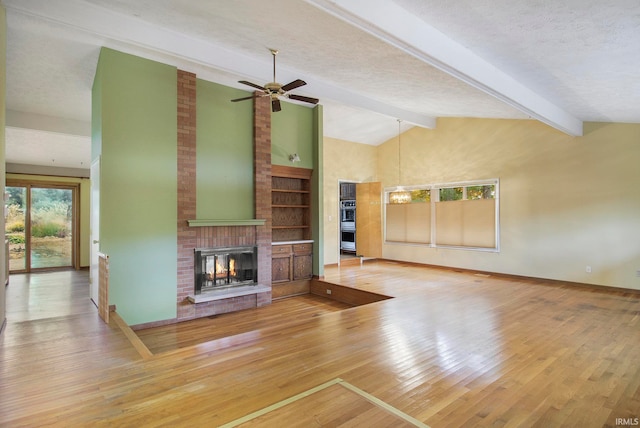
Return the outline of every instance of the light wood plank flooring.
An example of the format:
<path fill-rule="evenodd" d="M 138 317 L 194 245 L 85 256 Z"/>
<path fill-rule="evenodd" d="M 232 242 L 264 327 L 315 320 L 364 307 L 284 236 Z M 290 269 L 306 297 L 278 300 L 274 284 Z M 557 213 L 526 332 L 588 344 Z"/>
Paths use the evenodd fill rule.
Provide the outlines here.
<path fill-rule="evenodd" d="M 21 282 L 13 277 L 8 290 L 8 324 L 0 343 L 0 426 L 219 426 L 339 378 L 430 427 L 520 426 L 527 427 L 595 427 L 620 425 L 616 418 L 640 418 L 640 293 L 611 291 L 526 279 L 513 279 L 381 261 L 325 270 L 325 280 L 392 296 L 396 298 L 258 329 L 167 352 L 143 360 L 116 326 L 100 324 L 96 310 L 88 304 L 87 272 L 34 274 Z M 34 281 L 58 283 L 50 299 L 59 301 L 62 293 L 71 301 L 58 315 Z M 291 426 L 298 426 L 299 414 L 277 414 Z M 359 407 L 353 407 L 350 420 L 356 420 Z M 41 315 L 29 316 L 30 307 Z M 346 422 L 324 426 L 349 426 Z M 311 403 L 305 412 L 315 411 Z"/>
<path fill-rule="evenodd" d="M 173 324 L 136 331 L 137 335 L 151 352 L 155 354 L 186 347 L 213 340 L 232 336 L 270 327 L 286 328 L 286 324 L 298 322 L 332 312 L 350 308 L 350 305 L 325 298 L 308 294 L 275 301 L 270 305 L 238 312 L 224 314 Z"/>

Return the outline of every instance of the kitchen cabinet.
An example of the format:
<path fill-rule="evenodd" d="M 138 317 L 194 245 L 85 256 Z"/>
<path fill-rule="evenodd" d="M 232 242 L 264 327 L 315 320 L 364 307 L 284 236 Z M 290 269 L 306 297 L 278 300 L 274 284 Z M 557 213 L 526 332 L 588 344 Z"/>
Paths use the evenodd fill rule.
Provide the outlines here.
<path fill-rule="evenodd" d="M 341 183 L 340 186 L 340 199 L 343 200 L 352 200 L 356 199 L 356 183 Z"/>

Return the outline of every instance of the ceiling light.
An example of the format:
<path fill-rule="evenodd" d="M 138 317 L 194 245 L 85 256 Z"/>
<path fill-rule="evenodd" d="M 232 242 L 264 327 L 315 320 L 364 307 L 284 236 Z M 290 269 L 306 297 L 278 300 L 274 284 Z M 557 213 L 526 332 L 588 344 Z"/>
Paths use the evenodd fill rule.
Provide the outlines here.
<path fill-rule="evenodd" d="M 401 182 L 401 148 L 400 144 L 401 142 L 400 138 L 401 130 L 401 120 L 397 118 L 398 124 L 398 184 L 395 191 L 389 193 L 389 204 L 403 204 L 411 202 L 411 193 L 403 188 L 400 184 Z"/>

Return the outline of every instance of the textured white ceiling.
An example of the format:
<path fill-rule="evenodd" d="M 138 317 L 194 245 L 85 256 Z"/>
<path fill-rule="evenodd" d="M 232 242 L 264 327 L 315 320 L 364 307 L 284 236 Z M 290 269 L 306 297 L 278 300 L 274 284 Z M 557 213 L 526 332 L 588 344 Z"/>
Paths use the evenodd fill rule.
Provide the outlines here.
<path fill-rule="evenodd" d="M 299 77 L 309 83 L 294 93 L 320 98 L 325 110 L 325 136 L 377 146 L 397 134 L 397 116 L 405 119 L 404 128 L 413 123 L 432 124 L 434 118 L 447 116 L 525 119 L 536 113 L 504 101 L 512 95 L 492 94 L 482 86 L 433 66 L 416 46 L 423 42 L 430 51 L 430 28 L 441 32 L 453 46 L 460 44 L 461 60 L 471 64 L 476 56 L 494 68 L 497 82 L 512 78 L 519 85 L 579 121 L 640 122 L 640 8 L 636 0 L 567 0 L 560 2 L 522 0 L 458 0 L 454 2 L 415 0 L 326 0 L 44 0 L 3 0 L 7 13 L 7 109 L 14 112 L 90 122 L 91 87 L 101 45 L 171 64 L 196 73 L 201 78 L 245 89 L 236 80 L 244 79 L 262 84 L 272 80 L 269 48 L 278 48 L 278 79 L 282 84 Z M 69 165 L 60 165 L 71 147 L 55 152 L 60 143 L 60 132 L 46 132 L 32 137 L 15 130 L 7 133 L 7 154 L 12 153 L 11 163 L 32 163 L 55 159 L 59 166 L 78 167 L 78 159 Z M 367 16 L 343 13 L 343 9 L 360 5 L 371 10 L 380 5 L 393 6 L 388 22 L 412 15 L 424 28 L 411 35 L 414 45 L 399 44 L 401 29 L 394 34 L 379 30 L 372 21 L 359 25 Z M 57 143 L 45 143 L 45 136 L 56 136 Z M 88 134 L 78 137 L 90 146 Z"/>
<path fill-rule="evenodd" d="M 569 0 L 559 1 L 493 0 L 489 1 L 459 0 L 448 2 L 413 0 L 395 0 L 399 5 L 462 44 L 511 76 L 515 76 L 529 87 L 584 121 L 640 122 L 640 98 L 640 3 L 636 0 Z"/>
<path fill-rule="evenodd" d="M 6 163 L 25 163 L 23 159 L 30 159 L 29 165 L 52 166 L 70 168 L 86 169 L 90 168 L 91 150 L 91 143 L 87 141 L 87 137 L 30 129 L 7 127 L 5 130 L 6 140 L 13 143 L 6 145 Z"/>

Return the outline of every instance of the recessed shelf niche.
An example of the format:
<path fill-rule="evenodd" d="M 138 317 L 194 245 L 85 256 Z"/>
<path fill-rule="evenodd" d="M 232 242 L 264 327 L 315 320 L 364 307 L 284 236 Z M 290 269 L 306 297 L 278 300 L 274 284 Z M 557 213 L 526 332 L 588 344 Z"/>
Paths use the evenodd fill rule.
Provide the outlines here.
<path fill-rule="evenodd" d="M 272 165 L 272 238 L 273 242 L 308 240 L 312 239 L 311 220 L 311 169 Z"/>

